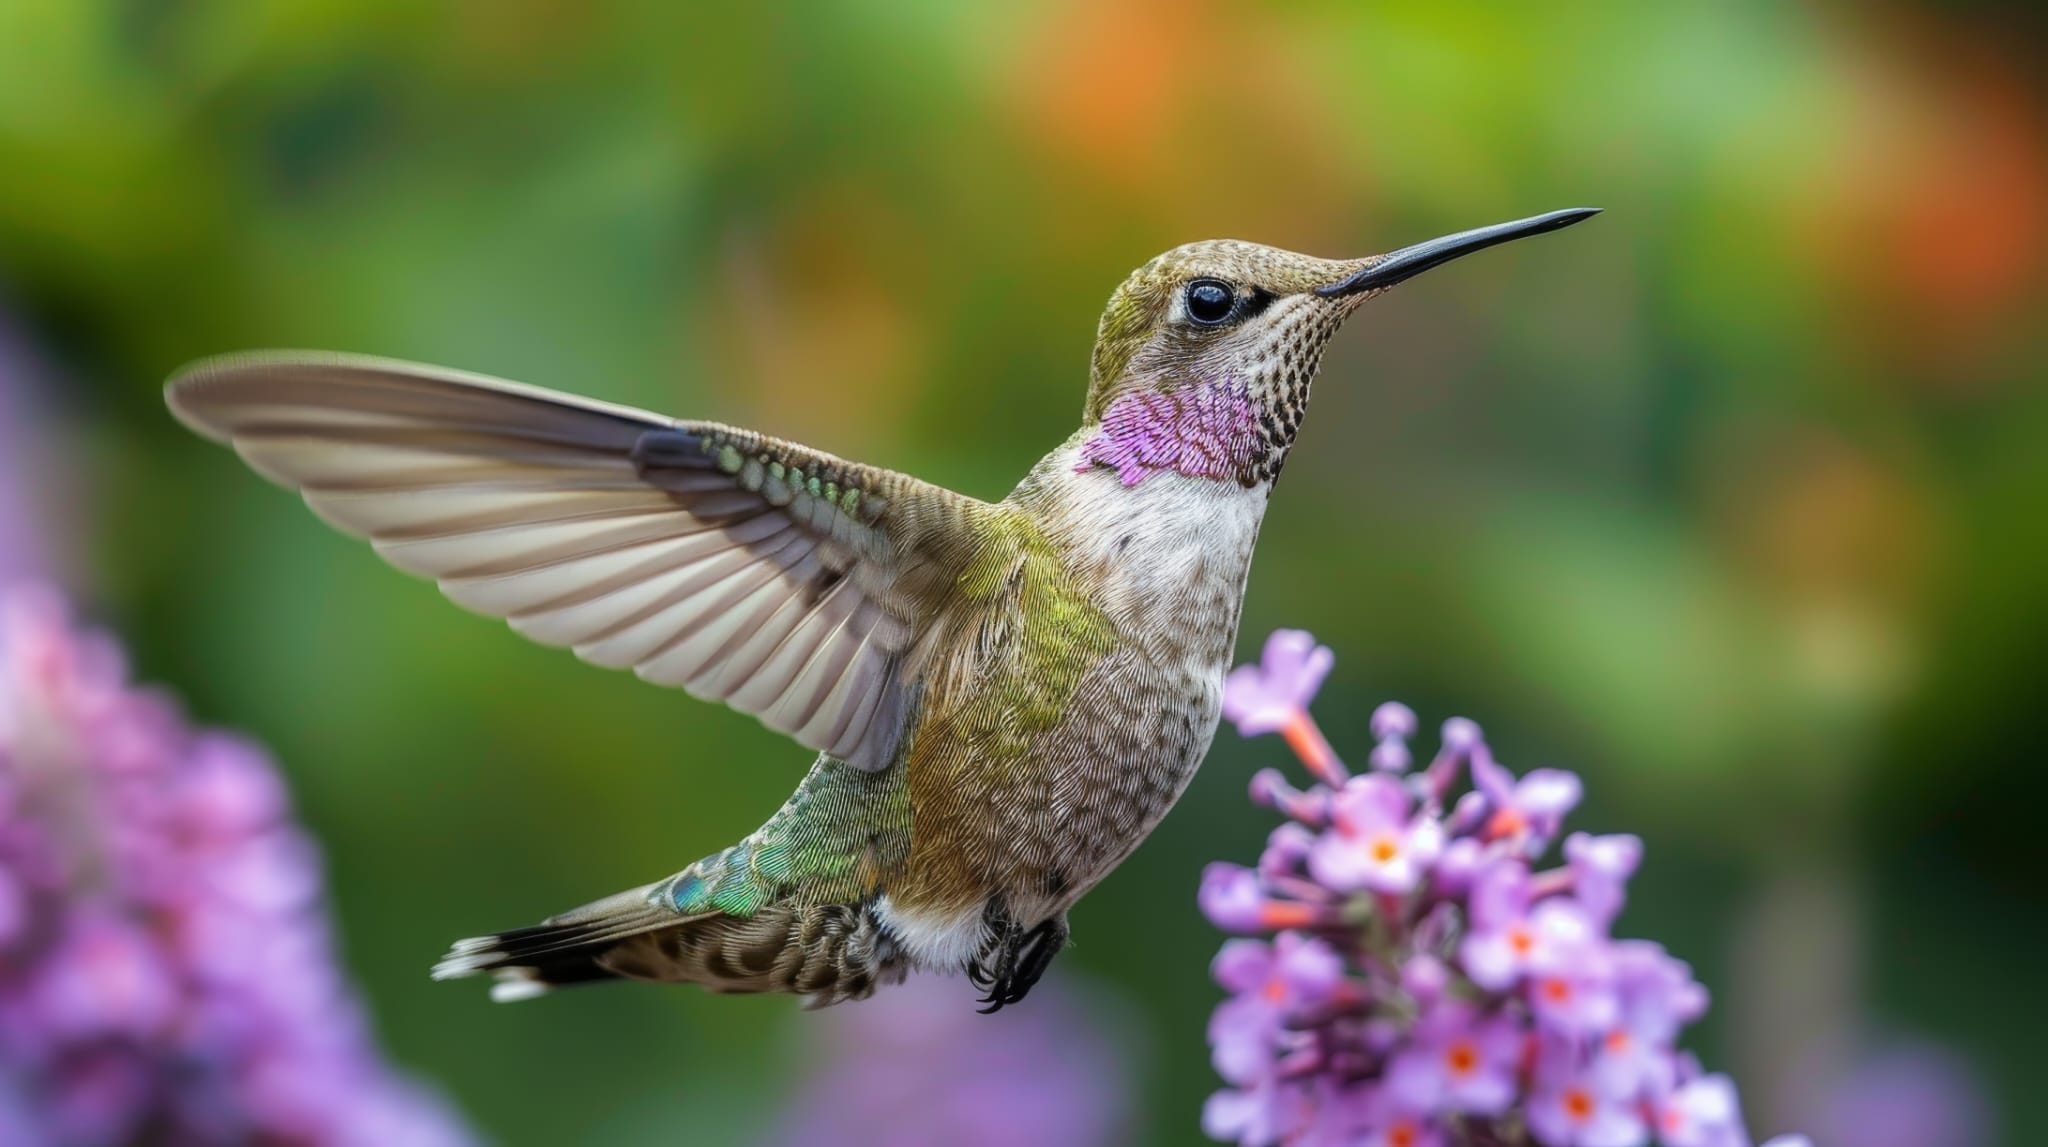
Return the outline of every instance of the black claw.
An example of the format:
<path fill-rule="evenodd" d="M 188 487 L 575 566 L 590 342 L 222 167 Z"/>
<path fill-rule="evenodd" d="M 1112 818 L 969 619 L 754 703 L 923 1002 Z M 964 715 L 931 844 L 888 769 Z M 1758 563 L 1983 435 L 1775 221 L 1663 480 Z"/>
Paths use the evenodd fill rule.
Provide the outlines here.
<path fill-rule="evenodd" d="M 990 1014 L 1022 1001 L 1029 993 L 1067 942 L 1069 932 L 1063 919 L 1055 917 L 1024 933 L 1013 924 L 1006 929 L 994 954 L 994 970 L 990 971 L 982 967 L 978 959 L 969 965 L 969 977 L 986 976 L 975 980 L 977 986 L 987 986 L 987 994 L 981 998 L 981 1014 Z"/>

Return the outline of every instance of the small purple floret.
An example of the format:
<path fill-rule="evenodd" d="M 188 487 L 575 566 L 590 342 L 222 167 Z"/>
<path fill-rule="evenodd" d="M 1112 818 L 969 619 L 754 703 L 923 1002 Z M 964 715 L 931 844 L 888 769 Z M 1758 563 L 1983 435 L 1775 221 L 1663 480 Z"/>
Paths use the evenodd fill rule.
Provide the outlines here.
<path fill-rule="evenodd" d="M 1412 738 L 1419 728 L 1417 716 L 1409 706 L 1397 701 L 1381 703 L 1374 711 L 1370 719 L 1370 730 L 1376 738 Z"/>
<path fill-rule="evenodd" d="M 1409 797 L 1398 780 L 1383 774 L 1369 774 L 1351 779 L 1332 800 L 1331 825 L 1310 852 L 1307 871 L 1318 881 L 1337 891 L 1369 890 L 1399 894 L 1414 890 L 1443 848 L 1443 831 L 1435 819 L 1426 815 L 1410 818 Z"/>
<path fill-rule="evenodd" d="M 1482 731 L 1475 721 L 1460 717 L 1453 717 L 1445 721 L 1441 729 L 1441 740 L 1444 751 L 1451 753 L 1468 754 L 1484 743 Z"/>
<path fill-rule="evenodd" d="M 1253 871 L 1231 863 L 1213 862 L 1205 868 L 1198 900 L 1201 910 L 1218 927 L 1230 932 L 1251 933 L 1265 928 L 1264 911 L 1266 900 L 1262 885 Z"/>
<path fill-rule="evenodd" d="M 1258 664 L 1236 667 L 1226 679 L 1222 708 L 1224 717 L 1236 725 L 1241 735 L 1250 736 L 1281 731 L 1292 719 L 1305 712 L 1334 663 L 1334 654 L 1305 631 L 1279 630 L 1269 637 Z"/>
<path fill-rule="evenodd" d="M 1594 835 L 1574 832 L 1565 842 L 1564 850 L 1573 880 L 1574 891 L 1580 903 L 1604 926 L 1610 925 L 1622 907 L 1627 883 L 1640 864 L 1643 848 L 1640 838 L 1629 834 Z"/>
<path fill-rule="evenodd" d="M 1415 1024 L 1412 1035 L 1389 1060 L 1386 1076 L 1387 1093 L 1407 1110 L 1420 1114 L 1445 1113 L 1497 1116 L 1506 1112 L 1514 1102 L 1525 1036 L 1518 1023 L 1503 1013 L 1487 1014 L 1469 1003 L 1448 999 L 1427 1010 Z"/>
<path fill-rule="evenodd" d="M 1236 1083 L 1249 1083 L 1261 1073 L 1286 1035 L 1288 1016 L 1324 1004 L 1343 979 L 1344 965 L 1337 953 L 1321 941 L 1284 931 L 1271 945 L 1258 940 L 1241 940 L 1226 945 L 1212 966 L 1212 974 L 1219 984 L 1236 995 L 1212 1015 L 1209 1031 L 1213 1062 L 1219 1074 Z"/>

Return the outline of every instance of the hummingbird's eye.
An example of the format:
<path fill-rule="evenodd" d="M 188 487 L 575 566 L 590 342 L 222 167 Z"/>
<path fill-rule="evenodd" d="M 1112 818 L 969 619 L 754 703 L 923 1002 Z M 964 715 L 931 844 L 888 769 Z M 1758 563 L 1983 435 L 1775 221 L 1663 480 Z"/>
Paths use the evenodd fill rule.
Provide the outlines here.
<path fill-rule="evenodd" d="M 1237 298 L 1230 285 L 1215 279 L 1198 279 L 1188 284 L 1185 290 L 1186 311 L 1191 320 L 1201 325 L 1217 325 L 1229 319 L 1237 307 Z"/>

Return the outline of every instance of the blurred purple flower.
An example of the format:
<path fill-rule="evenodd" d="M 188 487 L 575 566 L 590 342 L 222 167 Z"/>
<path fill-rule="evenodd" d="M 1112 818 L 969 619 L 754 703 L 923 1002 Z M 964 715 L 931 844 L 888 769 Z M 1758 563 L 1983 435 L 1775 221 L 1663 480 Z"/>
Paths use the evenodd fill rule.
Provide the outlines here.
<path fill-rule="evenodd" d="M 17 589 L 0 593 L 0 1096 L 0 1142 L 60 1146 L 138 1141 L 190 1144 L 443 1146 L 470 1142 L 469 1134 L 445 1103 L 380 1060 L 359 1003 L 335 968 L 315 849 L 290 819 L 283 786 L 259 749 L 235 738 L 188 729 L 166 698 L 130 686 L 119 650 L 108 638 L 74 629 L 55 595 Z"/>
<path fill-rule="evenodd" d="M 1958 1056 L 1940 1047 L 1926 1044 L 1907 1044 L 1878 1051 L 1850 1069 L 1840 1080 L 1822 1090 L 1814 1120 L 1823 1142 L 1869 1147 L 1982 1147 L 1996 1139 L 1991 1106 L 1975 1073 Z"/>
<path fill-rule="evenodd" d="M 1750 1147 L 1734 1089 L 1725 1077 L 1704 1075 L 1675 1044 L 1708 1001 L 1686 965 L 1654 943 L 1609 935 L 1643 851 L 1636 836 L 1575 834 L 1564 843 L 1565 864 L 1535 871 L 1582 795 L 1576 775 L 1542 768 L 1518 778 L 1496 761 L 1478 725 L 1458 717 L 1444 723 L 1440 752 L 1418 771 L 1407 746 L 1418 722 L 1403 705 L 1382 705 L 1372 716 L 1374 772 L 1348 779 L 1334 761 L 1305 706 L 1331 661 L 1306 633 L 1276 634 L 1261 665 L 1232 673 L 1232 716 L 1246 732 L 1281 731 L 1319 781 L 1302 791 L 1267 769 L 1252 784 L 1254 802 L 1285 815 L 1255 869 L 1217 862 L 1206 869 L 1197 903 L 1217 926 L 1240 933 L 1278 932 L 1273 941 L 1230 940 L 1212 969 L 1229 996 L 1214 1013 L 1209 1033 L 1218 1072 L 1230 1086 L 1210 1099 L 1202 1121 L 1209 1136 L 1249 1147 L 1378 1144 L 1425 1147 L 1451 1142 L 1576 1147 L 1702 1147 Z M 1765 1147 L 1812 1147 L 1788 1135 Z M 1471 788 L 1452 799 L 1467 765 Z"/>
<path fill-rule="evenodd" d="M 1138 1083 L 1129 1076 L 1128 1024 L 1118 1024 L 1116 1001 L 1056 977 L 1038 986 L 1031 1005 L 983 1017 L 961 1003 L 962 981 L 917 975 L 901 987 L 867 1001 L 806 1018 L 802 1039 L 817 1050 L 817 1066 L 764 1142 L 775 1147 L 921 1147 L 957 1144 L 1015 1147 L 1061 1144 L 1076 1147 L 1117 1147 L 1136 1138 L 1131 1099 Z M 1244 1103 L 1240 1118 L 1255 1119 L 1255 1100 Z"/>

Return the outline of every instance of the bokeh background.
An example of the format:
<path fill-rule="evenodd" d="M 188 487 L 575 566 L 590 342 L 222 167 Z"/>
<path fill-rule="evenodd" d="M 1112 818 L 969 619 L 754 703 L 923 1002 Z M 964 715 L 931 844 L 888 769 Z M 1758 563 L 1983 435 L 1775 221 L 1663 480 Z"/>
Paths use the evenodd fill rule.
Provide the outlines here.
<path fill-rule="evenodd" d="M 423 971 L 450 938 L 512 925 L 667 872 L 754 826 L 801 776 L 806 755 L 745 719 L 527 644 L 391 570 L 165 415 L 160 380 L 186 359 L 255 345 L 335 348 L 428 360 L 769 431 L 994 498 L 1074 425 L 1098 307 L 1130 267 L 1183 240 L 1232 235 L 1343 257 L 1565 205 L 1606 207 L 1590 225 L 1458 263 L 1377 300 L 1336 342 L 1261 541 L 1240 647 L 1280 625 L 1312 628 L 1341 658 L 1318 710 L 1336 742 L 1363 755 L 1369 706 L 1388 696 L 1481 720 L 1511 766 L 1565 765 L 1589 780 L 1581 827 L 1643 833 L 1650 855 L 1623 926 L 1692 959 L 1718 1001 L 1697 1048 L 1738 1075 L 1759 1129 L 1839 1128 L 1917 1091 L 1946 1128 L 1922 1147 L 2019 1145 L 2047 1058 L 2039 723 L 2048 671 L 2048 35 L 2025 8 L 1963 3 L 1386 4 L 1069 0 L 1049 5 L 610 6 L 549 0 L 196 3 L 0 0 L 0 525 L 8 569 L 52 572 L 203 720 L 246 728 L 275 749 L 326 858 L 346 953 L 394 1057 L 443 1085 L 477 1126 L 503 1144 L 749 1143 L 776 1126 L 817 1040 L 791 1002 L 625 986 L 494 1008 L 472 984 L 429 984 Z M 1269 821 L 1242 797 L 1249 772 L 1283 754 L 1225 731 L 1187 798 L 1146 847 L 1076 911 L 1065 971 L 1110 997 L 1142 1143 L 1197 1142 L 1214 935 L 1193 904 L 1202 862 L 1252 857 Z"/>

